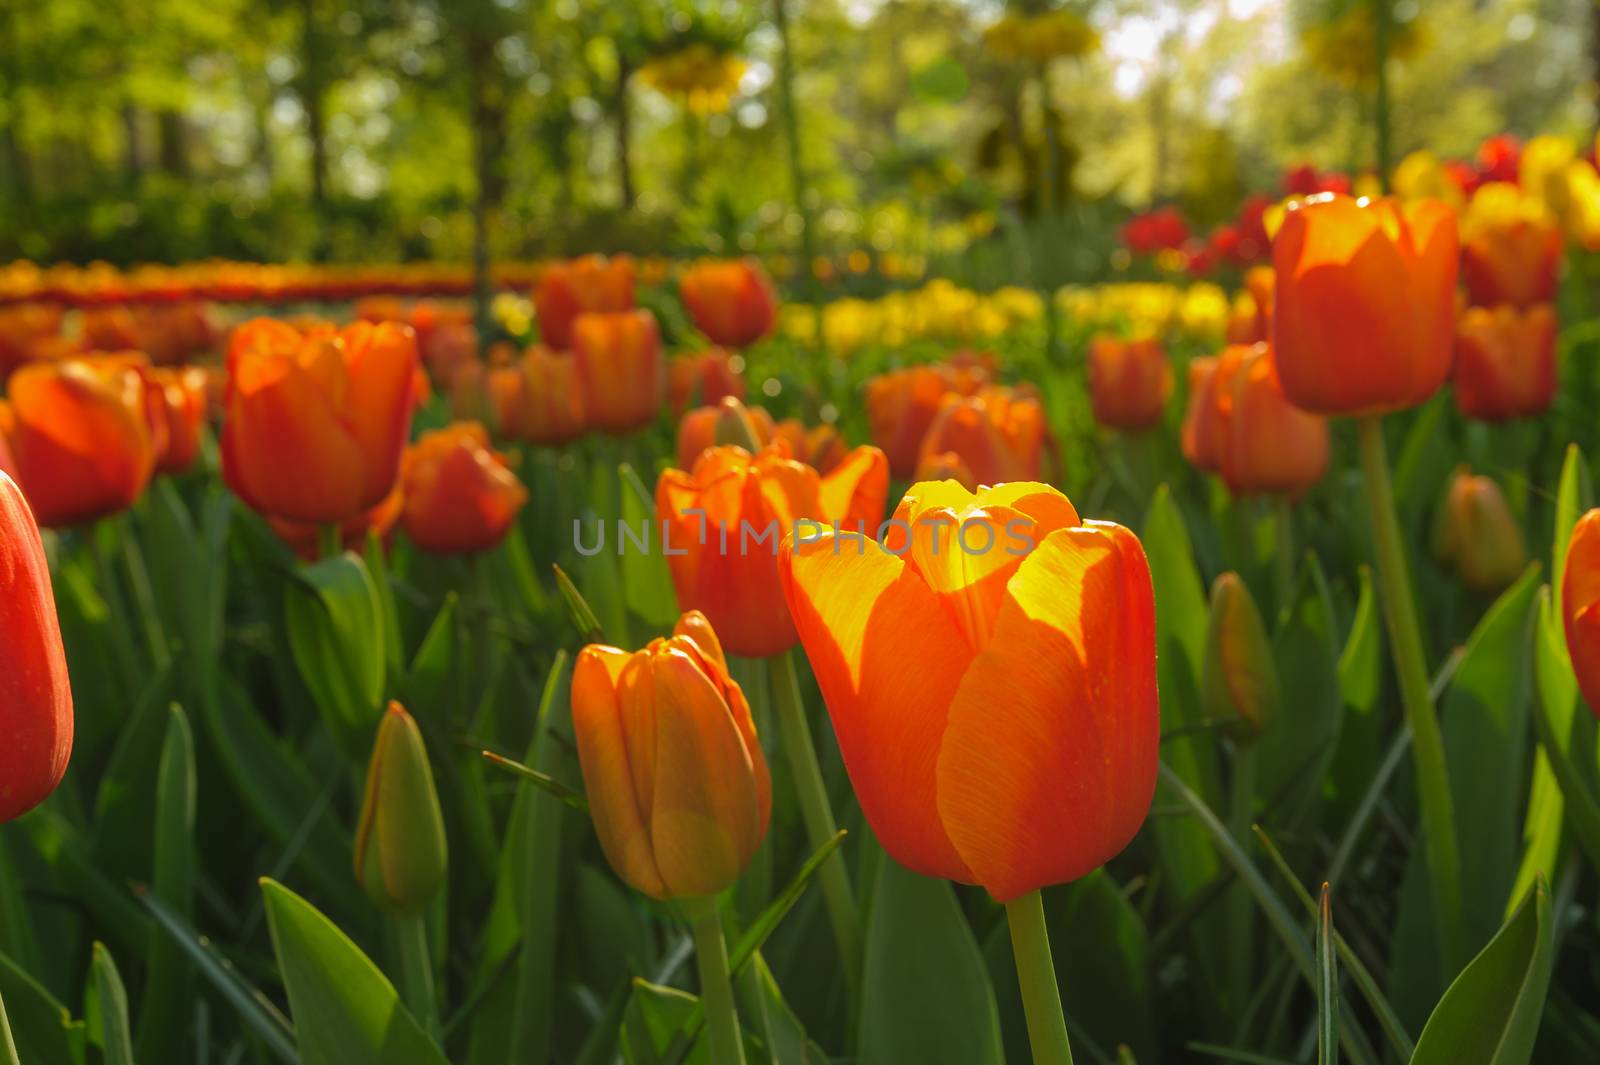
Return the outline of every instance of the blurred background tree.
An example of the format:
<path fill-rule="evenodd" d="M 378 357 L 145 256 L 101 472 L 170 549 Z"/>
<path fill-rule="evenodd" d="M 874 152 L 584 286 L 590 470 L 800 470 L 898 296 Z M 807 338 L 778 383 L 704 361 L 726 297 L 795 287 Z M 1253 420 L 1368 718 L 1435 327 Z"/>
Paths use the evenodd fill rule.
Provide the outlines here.
<path fill-rule="evenodd" d="M 1282 169 L 1300 163 L 1359 172 L 1376 166 L 1373 39 L 1379 2 L 1386 4 L 1391 157 L 1425 145 L 1444 156 L 1468 154 L 1489 133 L 1557 131 L 1587 136 L 1595 124 L 1594 67 L 1600 24 L 1591 0 L 931 0 L 439 0 L 5 0 L 0 18 L 0 259 L 130 262 L 203 258 L 381 260 L 529 257 L 591 249 L 848 258 L 853 250 L 959 271 L 969 247 L 1014 221 L 1072 204 L 1110 225 L 1134 208 L 1175 201 L 1200 223 L 1224 217 L 1243 193 L 1276 190 Z"/>

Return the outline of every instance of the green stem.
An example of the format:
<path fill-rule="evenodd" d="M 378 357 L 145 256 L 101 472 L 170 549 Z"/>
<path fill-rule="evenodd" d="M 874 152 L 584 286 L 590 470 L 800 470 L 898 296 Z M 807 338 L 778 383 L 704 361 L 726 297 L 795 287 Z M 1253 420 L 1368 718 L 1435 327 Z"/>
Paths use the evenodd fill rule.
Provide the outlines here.
<path fill-rule="evenodd" d="M 1431 694 L 1418 621 L 1395 512 L 1380 417 L 1370 415 L 1358 421 L 1360 449 L 1371 514 L 1379 585 L 1407 722 L 1412 734 L 1426 853 L 1440 937 L 1440 950 L 1446 979 L 1454 978 L 1464 958 L 1464 932 L 1459 853 L 1444 745 Z"/>
<path fill-rule="evenodd" d="M 9 1025 L 3 999 L 0 997 L 0 1065 L 20 1065 L 20 1060 Z"/>
<path fill-rule="evenodd" d="M 110 628 L 109 639 L 123 683 L 135 690 L 141 682 L 137 655 L 128 634 L 129 615 L 127 605 L 101 539 L 101 529 L 98 524 L 84 529 L 84 535 L 88 542 L 96 572 L 97 588 L 110 613 Z"/>
<path fill-rule="evenodd" d="M 1232 992 L 1237 1003 L 1242 1004 L 1248 1000 L 1254 988 L 1252 965 L 1253 957 L 1254 901 L 1247 886 L 1236 883 L 1231 892 L 1228 904 L 1229 949 Z M 1231 780 L 1230 831 L 1242 847 L 1248 847 L 1251 841 L 1256 783 L 1256 757 L 1253 743 L 1248 741 L 1235 744 Z"/>
<path fill-rule="evenodd" d="M 171 663 L 171 652 L 156 604 L 147 566 L 132 522 L 124 518 L 117 529 L 129 585 L 153 663 L 158 671 L 163 670 Z"/>
<path fill-rule="evenodd" d="M 800 694 L 791 649 L 768 659 L 770 683 L 784 751 L 789 764 L 812 851 L 831 841 L 838 831 L 829 802 Z M 819 871 L 822 889 L 852 1001 L 858 1001 L 862 942 L 859 917 L 843 855 L 836 849 Z"/>
<path fill-rule="evenodd" d="M 343 549 L 343 538 L 341 526 L 336 521 L 318 525 L 318 554 L 320 558 L 331 558 L 340 554 Z"/>
<path fill-rule="evenodd" d="M 1040 892 L 1036 890 L 1005 904 L 1016 966 L 1022 995 L 1034 1065 L 1071 1065 L 1073 1060 L 1048 937 L 1048 932 Z"/>
<path fill-rule="evenodd" d="M 1274 556 L 1274 576 L 1279 614 L 1291 608 L 1295 567 L 1293 517 L 1291 502 L 1287 494 L 1278 494 L 1273 501 L 1273 510 L 1275 529 Z"/>
<path fill-rule="evenodd" d="M 682 905 L 691 923 L 695 944 L 700 980 L 701 1000 L 708 1030 L 711 1065 L 744 1065 L 745 1060 L 739 1022 L 734 1004 L 728 959 L 720 915 L 715 898 L 683 900 Z"/>
<path fill-rule="evenodd" d="M 431 1039 L 438 1042 L 442 1030 L 425 918 L 422 911 L 392 915 L 401 958 L 401 992 L 403 1001 Z"/>

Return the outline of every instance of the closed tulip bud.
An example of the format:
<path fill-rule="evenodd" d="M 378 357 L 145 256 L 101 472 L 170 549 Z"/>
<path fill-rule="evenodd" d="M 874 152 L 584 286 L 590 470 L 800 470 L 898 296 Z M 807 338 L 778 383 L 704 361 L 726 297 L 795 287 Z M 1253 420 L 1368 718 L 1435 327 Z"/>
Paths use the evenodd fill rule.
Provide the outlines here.
<path fill-rule="evenodd" d="M 1089 347 L 1088 364 L 1091 397 L 1095 419 L 1102 426 L 1126 430 L 1147 429 L 1159 423 L 1172 388 L 1172 371 L 1160 342 L 1151 338 L 1127 340 L 1102 335 L 1093 339 Z"/>
<path fill-rule="evenodd" d="M 775 428 L 770 414 L 762 407 L 746 407 L 736 399 L 728 397 L 717 405 L 696 408 L 685 413 L 680 421 L 677 437 L 677 456 L 680 469 L 691 469 L 704 451 L 719 444 L 735 444 L 749 448 L 748 442 L 753 440 L 757 451 L 772 441 Z"/>
<path fill-rule="evenodd" d="M 1567 551 L 1563 572 L 1560 602 L 1568 651 L 1581 692 L 1592 713 L 1600 718 L 1600 509 L 1591 509 L 1576 523 Z"/>
<path fill-rule="evenodd" d="M 1265 493 L 1298 496 L 1321 479 L 1330 463 L 1330 440 L 1326 420 L 1295 407 L 1284 397 L 1271 350 L 1267 345 L 1229 348 L 1221 357 L 1212 386 L 1216 417 L 1218 471 L 1234 495 Z"/>
<path fill-rule="evenodd" d="M 1316 414 L 1357 416 L 1412 407 L 1428 399 L 1449 375 L 1453 345 L 1458 254 L 1455 215 L 1443 202 L 1428 200 L 1402 205 L 1390 200 L 1359 201 L 1337 194 L 1323 194 L 1290 206 L 1274 241 L 1275 301 L 1272 318 L 1273 346 L 1283 393 L 1293 405 Z"/>
<path fill-rule="evenodd" d="M 1464 311 L 1458 324 L 1454 378 L 1457 407 L 1468 417 L 1492 422 L 1544 413 L 1553 402 L 1557 388 L 1556 344 L 1558 327 L 1554 309 L 1550 304 L 1537 304 L 1522 311 L 1505 304 L 1492 309 L 1476 307 Z"/>
<path fill-rule="evenodd" d="M 902 501 L 882 546 L 857 547 L 829 530 L 783 553 L 784 587 L 796 626 L 827 704 L 847 770 L 868 822 L 891 857 L 918 873 L 981 885 L 1000 901 L 1084 876 L 1123 850 L 1143 823 L 1155 791 L 1159 737 L 1153 592 L 1146 558 L 1136 535 L 1118 525 L 1081 521 L 1069 500 L 1047 484 L 1017 482 L 972 493 L 950 482 L 915 484 Z"/>
<path fill-rule="evenodd" d="M 549 263 L 541 272 L 535 289 L 534 300 L 542 343 L 558 351 L 564 351 L 573 346 L 573 329 L 576 319 L 582 314 L 626 311 L 634 307 L 635 272 L 633 260 L 626 256 L 610 258 L 598 255 L 588 255 L 571 261 Z"/>
<path fill-rule="evenodd" d="M 720 348 L 712 348 L 695 354 L 676 356 L 668 361 L 668 406 L 674 417 L 680 417 L 692 406 L 714 406 L 727 397 L 743 400 L 746 394 L 745 381 L 735 366 L 743 367 L 742 357 L 735 356 Z"/>
<path fill-rule="evenodd" d="M 573 325 L 573 349 L 585 414 L 589 427 L 613 434 L 624 434 L 651 424 L 659 414 L 664 397 L 665 373 L 659 332 L 655 317 L 647 310 L 581 315 Z"/>
<path fill-rule="evenodd" d="M 1478 592 L 1495 593 L 1510 585 L 1521 573 L 1527 561 L 1524 538 L 1498 485 L 1489 478 L 1472 474 L 1464 465 L 1455 471 L 1434 528 L 1434 549 L 1440 561 L 1456 569 L 1467 587 Z"/>
<path fill-rule="evenodd" d="M 357 322 L 338 332 L 324 326 L 303 334 L 285 323 L 259 318 L 237 329 L 227 352 L 228 378 L 221 448 L 225 481 L 242 500 L 261 513 L 295 522 L 320 523 L 343 521 L 382 502 L 394 489 L 411 422 L 419 355 L 409 326 Z"/>
<path fill-rule="evenodd" d="M 1510 305 L 1523 308 L 1553 300 L 1556 291 L 1564 247 L 1560 226 L 1540 201 L 1521 192 L 1515 184 L 1492 181 L 1478 188 L 1462 221 L 1461 273 L 1471 304 L 1481 306 Z"/>
<path fill-rule="evenodd" d="M 808 427 L 798 419 L 785 419 L 774 427 L 772 436 L 774 440 L 782 440 L 787 444 L 793 457 L 817 470 L 820 474 L 827 475 L 843 461 L 848 451 L 847 443 L 834 426 L 826 424 Z"/>
<path fill-rule="evenodd" d="M 506 456 L 491 449 L 486 428 L 478 422 L 461 422 L 423 434 L 406 452 L 402 475 L 404 506 L 402 521 L 409 538 L 423 551 L 442 554 L 464 554 L 487 550 L 503 540 L 529 495 L 509 466 Z"/>
<path fill-rule="evenodd" d="M 869 380 L 866 389 L 867 414 L 873 442 L 887 455 L 893 477 L 904 478 L 913 476 L 920 460 L 921 445 L 947 394 L 972 395 L 986 376 L 980 368 L 958 374 L 949 367 L 917 366 L 882 374 Z"/>
<path fill-rule="evenodd" d="M 380 724 L 369 765 L 363 803 L 355 843 L 355 875 L 371 900 L 380 907 L 400 913 L 415 913 L 428 904 L 442 887 L 448 873 L 448 849 L 443 819 L 425 744 L 416 723 L 398 702 L 391 702 Z"/>
<path fill-rule="evenodd" d="M 1259 735 L 1280 710 L 1281 692 L 1278 674 L 1264 622 L 1249 589 L 1236 573 L 1221 574 L 1212 587 L 1206 654 L 1202 667 L 1201 690 L 1207 716 L 1223 720 L 1238 718 L 1235 736 L 1247 740 Z"/>
<path fill-rule="evenodd" d="M 681 616 L 672 635 L 631 654 L 614 647 L 590 644 L 578 656 L 572 680 L 572 722 L 590 810 L 603 852 L 618 875 L 635 889 L 659 900 L 714 896 L 735 882 L 766 835 L 771 805 L 771 779 L 746 698 L 730 674 L 715 632 L 702 614 L 691 612 Z"/>
<path fill-rule="evenodd" d="M 136 360 L 115 356 L 97 356 L 26 365 L 13 374 L 8 386 L 13 423 L 11 438 L 18 479 L 41 526 L 57 528 L 94 520 L 130 507 L 142 494 L 154 470 L 158 450 L 154 434 L 157 416 L 164 431 L 166 420 L 151 409 L 147 367 Z"/>
<path fill-rule="evenodd" d="M 59 785 L 70 758 L 74 727 L 72 695 L 49 572 L 38 527 L 18 486 L 0 469 L 0 738 L 0 825 L 10 821 L 42 802 Z"/>
<path fill-rule="evenodd" d="M 165 444 L 157 463 L 157 472 L 180 473 L 190 469 L 199 453 L 202 428 L 206 417 L 207 403 L 206 377 L 202 370 L 191 368 L 153 369 L 149 374 L 158 391 L 160 402 L 157 409 L 165 424 Z"/>
<path fill-rule="evenodd" d="M 756 455 L 739 446 L 716 446 L 702 453 L 690 472 L 674 469 L 664 471 L 657 484 L 656 506 L 680 609 L 705 613 L 731 652 L 746 657 L 767 657 L 791 648 L 798 640 L 783 598 L 778 573 L 779 546 L 787 535 L 809 535 L 810 527 L 797 528 L 804 521 L 874 536 L 882 519 L 888 488 L 888 462 L 877 448 L 857 448 L 827 477 L 787 456 L 786 449 L 769 447 Z"/>
<path fill-rule="evenodd" d="M 715 344 L 738 348 L 746 347 L 772 332 L 777 318 L 777 298 L 771 280 L 756 259 L 703 260 L 688 268 L 679 280 L 680 295 L 696 326 Z"/>

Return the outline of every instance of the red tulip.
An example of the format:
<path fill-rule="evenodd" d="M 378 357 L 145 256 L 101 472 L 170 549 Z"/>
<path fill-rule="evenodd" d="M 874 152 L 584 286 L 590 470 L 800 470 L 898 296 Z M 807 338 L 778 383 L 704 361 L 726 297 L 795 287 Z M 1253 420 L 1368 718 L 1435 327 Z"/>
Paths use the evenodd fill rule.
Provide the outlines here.
<path fill-rule="evenodd" d="M 1454 377 L 1457 406 L 1465 416 L 1490 421 L 1542 414 L 1549 409 L 1557 389 L 1556 339 L 1558 326 L 1552 306 L 1541 303 L 1522 311 L 1506 304 L 1492 309 L 1473 307 L 1464 312 L 1458 324 Z"/>
<path fill-rule="evenodd" d="M 632 258 L 621 256 L 609 259 L 598 255 L 589 255 L 574 260 L 551 263 L 541 272 L 535 291 L 534 300 L 542 343 L 557 350 L 566 350 L 573 345 L 573 325 L 581 314 L 593 312 L 617 312 L 629 310 L 634 306 L 634 266 Z"/>
<path fill-rule="evenodd" d="M 484 551 L 498 544 L 505 537 L 529 495 L 510 467 L 505 456 L 490 447 L 487 430 L 478 422 L 459 422 L 445 428 L 425 433 L 407 451 L 402 470 L 403 524 L 412 541 L 423 551 L 441 554 L 463 554 Z"/>
<path fill-rule="evenodd" d="M 776 325 L 777 299 L 771 280 L 756 259 L 723 260 L 704 260 L 687 269 L 679 281 L 680 295 L 696 325 L 714 344 L 738 348 L 748 346 L 771 332 Z"/>
<path fill-rule="evenodd" d="M 1091 341 L 1088 362 L 1092 403 L 1096 421 L 1103 426 L 1128 430 L 1147 429 L 1159 423 L 1172 388 L 1172 372 L 1161 344 L 1155 339 L 1122 340 L 1102 334 Z"/>
<path fill-rule="evenodd" d="M 611 434 L 626 434 L 650 424 L 659 414 L 664 396 L 665 370 L 656 318 L 647 310 L 581 315 L 573 324 L 573 353 L 583 398 L 583 408 L 589 426 Z"/>

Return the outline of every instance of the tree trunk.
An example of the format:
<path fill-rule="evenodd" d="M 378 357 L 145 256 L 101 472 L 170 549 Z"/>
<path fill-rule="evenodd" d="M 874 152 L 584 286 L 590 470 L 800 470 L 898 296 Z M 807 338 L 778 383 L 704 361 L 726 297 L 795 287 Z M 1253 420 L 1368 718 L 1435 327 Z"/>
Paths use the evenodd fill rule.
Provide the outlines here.
<path fill-rule="evenodd" d="M 631 122 L 629 92 L 630 79 L 633 72 L 629 59 L 619 46 L 618 53 L 618 70 L 614 97 L 616 147 L 621 209 L 628 212 L 634 207 L 635 193 L 631 164 Z"/>
<path fill-rule="evenodd" d="M 808 201 L 808 185 L 802 152 L 802 146 L 798 122 L 798 107 L 795 95 L 795 72 L 788 21 L 787 0 L 773 0 L 774 23 L 779 39 L 779 80 L 782 90 L 783 126 L 788 148 L 792 193 L 800 221 L 800 276 L 810 288 L 814 251 L 810 211 Z"/>
<path fill-rule="evenodd" d="M 490 238 L 491 217 L 503 201 L 505 186 L 501 165 L 506 137 L 506 112 L 504 95 L 494 77 L 494 40 L 482 33 L 468 33 L 466 44 L 472 129 L 474 137 L 474 163 L 477 189 L 473 209 L 474 231 L 474 287 L 476 300 L 475 317 L 480 340 L 487 341 L 492 325 L 490 311 L 493 289 Z"/>
<path fill-rule="evenodd" d="M 120 117 L 123 130 L 123 152 L 125 179 L 129 187 L 135 187 L 146 168 L 146 162 L 142 132 L 141 114 L 138 108 L 132 101 L 124 103 L 120 111 Z"/>
<path fill-rule="evenodd" d="M 325 85 L 320 42 L 317 25 L 315 0 L 302 0 L 302 74 L 300 94 L 307 120 L 307 129 L 311 151 L 311 195 L 314 208 L 320 220 L 327 200 L 327 161 L 324 100 Z"/>
<path fill-rule="evenodd" d="M 188 155 L 187 132 L 181 115 L 176 110 L 164 109 L 158 113 L 158 137 L 160 165 L 164 172 L 175 177 L 187 177 L 190 171 Z"/>

